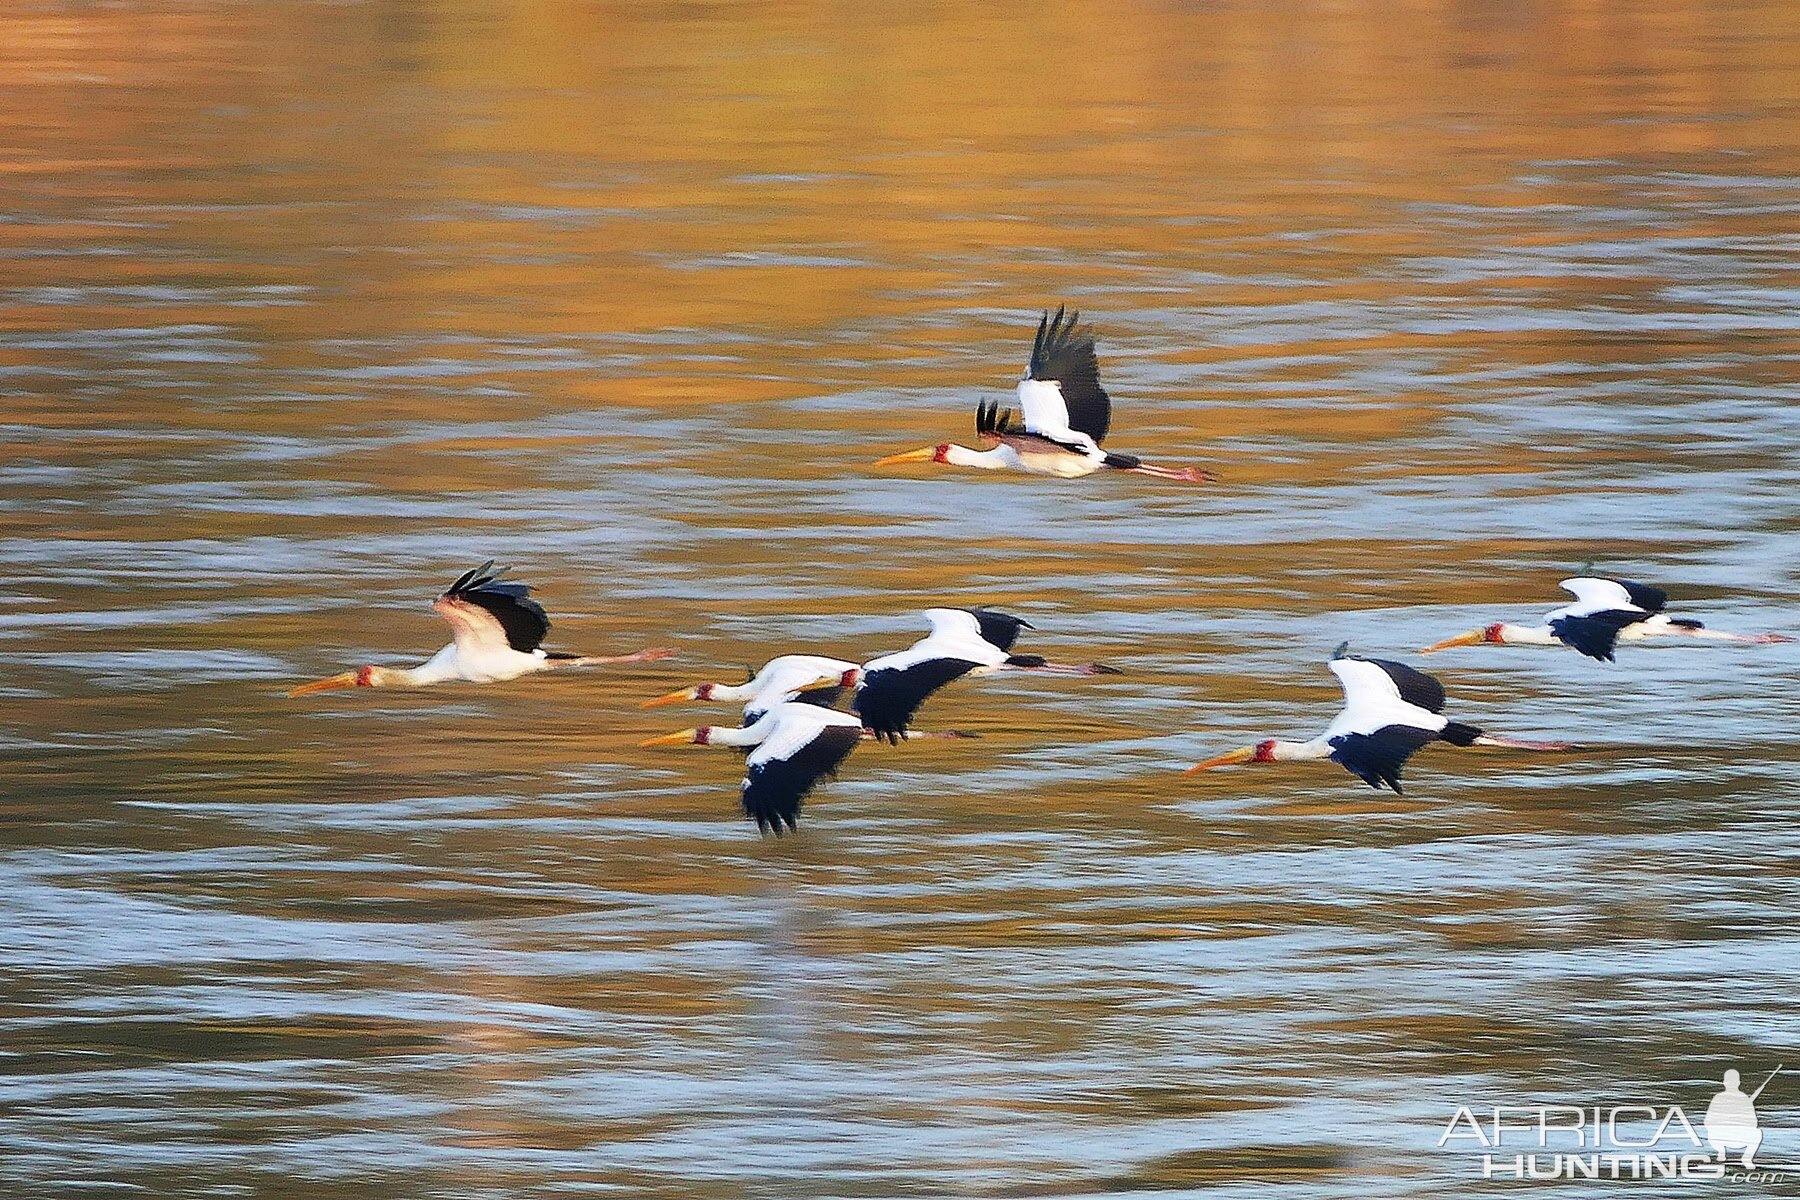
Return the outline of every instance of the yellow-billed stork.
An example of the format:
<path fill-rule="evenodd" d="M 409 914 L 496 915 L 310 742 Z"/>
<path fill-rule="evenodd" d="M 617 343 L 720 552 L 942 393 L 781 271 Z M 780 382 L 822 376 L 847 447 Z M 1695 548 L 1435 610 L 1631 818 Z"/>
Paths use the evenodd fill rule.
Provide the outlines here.
<path fill-rule="evenodd" d="M 1347 655 L 1348 643 L 1339 646 L 1327 666 L 1338 676 L 1345 695 L 1345 706 L 1322 734 L 1304 743 L 1269 739 L 1209 759 L 1188 769 L 1192 773 L 1224 765 L 1330 759 L 1377 789 L 1385 786 L 1400 794 L 1400 770 L 1407 759 L 1424 746 L 1438 740 L 1458 747 L 1485 746 L 1540 751 L 1573 750 L 1572 743 L 1516 739 L 1487 733 L 1474 726 L 1448 720 L 1441 714 L 1447 698 L 1439 680 L 1398 662 Z"/>
<path fill-rule="evenodd" d="M 448 681 L 497 682 L 536 672 L 569 667 L 658 660 L 672 655 L 674 651 L 658 647 L 620 656 L 587 656 L 548 652 L 540 648 L 551 624 L 543 607 L 531 598 L 527 584 L 500 581 L 507 568 L 496 570 L 491 560 L 462 574 L 431 606 L 451 626 L 453 641 L 417 667 L 397 668 L 367 665 L 293 688 L 287 695 L 294 697 L 327 690 L 360 687 L 420 687 Z"/>
<path fill-rule="evenodd" d="M 860 681 L 862 669 L 858 664 L 816 655 L 794 654 L 773 658 L 742 684 L 701 683 L 641 702 L 640 707 L 645 709 L 686 702 L 744 702 L 744 725 L 752 724 L 773 705 L 805 697 L 805 702 L 833 708 L 845 689 L 855 688 Z"/>
<path fill-rule="evenodd" d="M 1706 628 L 1701 621 L 1670 616 L 1663 611 L 1668 599 L 1665 590 L 1629 581 L 1584 576 L 1565 579 L 1558 585 L 1576 597 L 1575 603 L 1550 611 L 1537 626 L 1497 622 L 1422 648 L 1421 653 L 1433 653 L 1454 647 L 1478 644 L 1566 645 L 1593 659 L 1614 662 L 1617 642 L 1664 638 L 1683 638 L 1757 644 L 1793 643 L 1794 637 L 1779 633 L 1739 634 Z"/>
<path fill-rule="evenodd" d="M 997 403 L 977 405 L 976 433 L 987 449 L 978 451 L 949 442 L 882 458 L 876 467 L 922 461 L 988 469 L 1014 469 L 1062 477 L 1081 477 L 1107 468 L 1191 483 L 1207 482 L 1215 477 L 1197 468 L 1174 469 L 1145 463 L 1136 456 L 1106 452 L 1101 446 L 1111 424 L 1111 400 L 1099 381 L 1094 336 L 1074 333 L 1080 313 L 1066 314 L 1061 305 L 1053 316 L 1047 310 L 1041 318 L 1029 363 L 1017 387 L 1018 419 L 1010 408 L 1001 412 Z"/>
<path fill-rule="evenodd" d="M 748 724 L 765 705 L 800 699 L 831 705 L 845 689 L 855 689 L 851 707 L 873 736 L 892 743 L 922 736 L 967 736 L 959 733 L 922 734 L 907 727 L 925 700 L 946 684 L 964 676 L 1016 671 L 1043 674 L 1072 675 L 1118 674 L 1118 669 L 1101 663 L 1074 665 L 1052 663 L 1040 656 L 1011 654 L 1021 629 L 1033 628 L 1024 618 L 984 608 L 932 608 L 923 613 L 933 631 L 904 650 L 881 656 L 862 665 L 819 656 L 791 655 L 773 659 L 743 685 L 704 683 L 644 701 L 645 708 L 690 701 L 747 701 L 745 719 Z"/>
<path fill-rule="evenodd" d="M 794 830 L 802 801 L 820 780 L 835 776 L 839 767 L 865 736 L 861 721 L 853 715 L 813 704 L 785 702 L 772 705 L 755 722 L 740 728 L 709 726 L 691 728 L 642 741 L 639 746 L 714 745 L 749 748 L 741 791 L 741 806 L 762 832 L 780 836 L 784 828 Z"/>

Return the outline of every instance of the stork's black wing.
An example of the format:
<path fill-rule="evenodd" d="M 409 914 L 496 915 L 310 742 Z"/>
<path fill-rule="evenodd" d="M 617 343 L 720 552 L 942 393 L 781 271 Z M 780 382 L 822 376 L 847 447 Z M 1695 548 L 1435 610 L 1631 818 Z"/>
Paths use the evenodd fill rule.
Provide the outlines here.
<path fill-rule="evenodd" d="M 835 709 L 846 688 L 839 686 L 816 688 L 798 692 L 791 698 L 790 702 L 807 704 L 826 709 Z"/>
<path fill-rule="evenodd" d="M 1408 725 L 1396 724 L 1383 727 L 1370 734 L 1351 733 L 1332 738 L 1330 744 L 1334 749 L 1329 758 L 1377 789 L 1385 786 L 1401 794 L 1400 771 L 1405 762 L 1420 748 L 1439 738 L 1437 732 Z"/>
<path fill-rule="evenodd" d="M 1667 592 L 1658 588 L 1633 582 L 1620 580 L 1619 585 L 1625 589 L 1632 603 L 1652 614 L 1662 611 L 1667 604 Z"/>
<path fill-rule="evenodd" d="M 760 831 L 780 836 L 784 827 L 794 830 L 802 801 L 820 780 L 835 775 L 839 767 L 861 740 L 862 730 L 852 725 L 823 726 L 816 736 L 788 756 L 757 761 L 754 752 L 743 785 L 741 800 L 744 812 L 757 823 Z"/>
<path fill-rule="evenodd" d="M 1053 316 L 1046 311 L 1041 320 L 1029 365 L 1029 378 L 1057 382 L 1067 411 L 1069 428 L 1087 434 L 1097 444 L 1103 441 L 1110 427 L 1111 411 L 1110 399 L 1099 383 L 1095 339 L 1089 334 L 1074 335 L 1079 313 L 1072 313 L 1064 322 L 1065 306 L 1060 306 Z"/>
<path fill-rule="evenodd" d="M 882 668 L 867 672 L 852 707 L 866 728 L 884 740 L 896 743 L 902 739 L 910 722 L 926 698 L 946 684 L 976 668 L 980 663 L 955 658 L 934 658 L 904 667 Z"/>
<path fill-rule="evenodd" d="M 965 610 L 976 618 L 982 638 L 1002 651 L 1010 651 L 1017 639 L 1021 628 L 1036 628 L 1023 619 L 1009 614 L 987 609 L 970 608 Z"/>
<path fill-rule="evenodd" d="M 530 588 L 522 583 L 499 581 L 507 568 L 495 570 L 492 560 L 459 576 L 444 594 L 445 599 L 453 598 L 484 609 L 499 623 L 511 648 L 522 653 L 529 653 L 540 646 L 551 625 L 545 609 L 529 597 Z"/>
<path fill-rule="evenodd" d="M 975 427 L 978 438 L 997 439 L 1007 435 L 1025 433 L 1024 427 L 1015 421 L 1015 411 L 1011 408 L 1001 409 L 997 401 L 978 402 Z"/>
<path fill-rule="evenodd" d="M 1441 713 L 1446 703 L 1446 694 L 1444 688 L 1436 678 L 1400 663 L 1388 660 L 1362 659 L 1383 670 L 1393 682 L 1402 701 L 1433 713 Z"/>
<path fill-rule="evenodd" d="M 1548 623 L 1553 636 L 1587 656 L 1602 661 L 1615 662 L 1616 643 L 1620 632 L 1626 627 L 1644 621 L 1646 613 L 1622 610 L 1607 610 L 1580 616 L 1566 616 L 1553 619 Z"/>

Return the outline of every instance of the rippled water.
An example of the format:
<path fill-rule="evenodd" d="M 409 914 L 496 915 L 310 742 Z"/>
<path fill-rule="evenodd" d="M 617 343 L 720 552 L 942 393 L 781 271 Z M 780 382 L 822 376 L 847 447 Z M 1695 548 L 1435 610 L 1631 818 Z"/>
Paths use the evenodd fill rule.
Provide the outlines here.
<path fill-rule="evenodd" d="M 1457 1105 L 1677 1103 L 1698 1114 L 1723 1070 L 1799 1061 L 1800 647 L 1632 646 L 1613 667 L 1546 650 L 1473 648 L 1430 658 L 1463 720 L 1588 747 L 1573 758 L 1426 751 L 1401 797 L 1371 792 L 1328 763 L 1179 775 L 1187 763 L 1266 735 L 1307 738 L 1336 710 L 1331 647 L 1402 656 L 1453 632 L 1554 607 L 1555 581 L 1585 563 L 1668 587 L 1678 611 L 1729 629 L 1799 631 L 1798 16 L 1785 4 L 1463 6 L 866 12 L 800 6 L 146 2 L 25 4 L 2 47 L 0 293 L 4 851 L 0 856 L 0 1176 L 9 1195 L 698 1196 L 1468 1194 L 1479 1158 L 1434 1144 Z M 638 710 L 638 700 L 803 646 L 863 659 L 912 640 L 925 605 L 1000 604 L 1037 625 L 1023 649 L 1126 667 L 1123 677 L 970 681 L 931 701 L 925 723 L 980 731 L 982 741 L 863 747 L 809 805 L 798 838 L 760 841 L 736 813 L 734 757 L 635 748 L 707 709 Z M 1208 489 L 1126 477 L 1072 481 L 868 466 L 878 456 L 967 433 L 975 400 L 1007 397 L 1040 308 L 1067 299 L 1099 328 L 1119 449 L 1219 473 Z M 426 604 L 460 569 L 490 556 L 514 564 L 552 609 L 557 649 L 679 648 L 676 660 L 481 688 L 283 698 L 288 685 L 362 662 L 417 662 L 445 640 Z M 1768 1159 L 1800 1162 L 1800 1085 L 1782 1077 L 1760 1100 Z"/>

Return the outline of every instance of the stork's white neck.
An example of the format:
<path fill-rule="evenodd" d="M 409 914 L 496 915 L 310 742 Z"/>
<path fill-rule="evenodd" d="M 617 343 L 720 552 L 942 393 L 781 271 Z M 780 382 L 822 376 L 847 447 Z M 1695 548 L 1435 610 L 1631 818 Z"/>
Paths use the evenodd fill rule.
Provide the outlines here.
<path fill-rule="evenodd" d="M 710 745 L 722 745 L 740 747 L 759 745 L 773 730 L 776 718 L 775 710 L 771 709 L 751 725 L 739 728 L 717 726 L 707 727 L 706 743 Z"/>
<path fill-rule="evenodd" d="M 1553 634 L 1548 624 L 1537 626 L 1522 626 L 1502 622 L 1499 627 L 1499 640 L 1503 644 L 1548 645 L 1559 645 L 1559 641 Z"/>
<path fill-rule="evenodd" d="M 754 679 L 743 684 L 736 685 L 710 684 L 705 685 L 705 694 L 702 698 L 708 701 L 718 701 L 731 702 L 749 699 L 758 693 L 759 687 Z"/>
<path fill-rule="evenodd" d="M 945 451 L 944 460 L 947 464 L 985 469 L 1007 469 L 1017 465 L 1018 457 L 1010 447 L 1002 445 L 987 451 L 978 451 L 951 443 Z"/>
<path fill-rule="evenodd" d="M 454 643 L 442 648 L 427 661 L 415 667 L 406 669 L 392 669 L 384 673 L 388 677 L 380 679 L 375 686 L 425 686 L 441 682 L 466 678 L 467 674 L 461 667 L 457 648 Z"/>
<path fill-rule="evenodd" d="M 1307 742 L 1275 741 L 1270 753 L 1270 758 L 1275 761 L 1306 761 L 1328 758 L 1333 751 L 1329 735 L 1322 735 Z"/>

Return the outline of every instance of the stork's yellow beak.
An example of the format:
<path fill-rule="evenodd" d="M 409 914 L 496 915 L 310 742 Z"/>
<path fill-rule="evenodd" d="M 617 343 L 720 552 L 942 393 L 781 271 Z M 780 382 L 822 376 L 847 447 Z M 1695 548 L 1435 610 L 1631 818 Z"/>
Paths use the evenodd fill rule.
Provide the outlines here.
<path fill-rule="evenodd" d="M 1485 627 L 1480 629 L 1473 630 L 1439 642 L 1421 649 L 1418 653 L 1427 654 L 1450 648 L 1468 645 L 1479 644 L 1487 640 Z"/>
<path fill-rule="evenodd" d="M 937 446 L 929 446 L 923 448 L 889 456 L 876 461 L 873 465 L 880 467 L 904 463 L 933 461 L 937 453 Z"/>
<path fill-rule="evenodd" d="M 842 686 L 843 675 L 839 673 L 821 677 L 795 690 L 803 692 L 825 688 L 834 688 Z"/>
<path fill-rule="evenodd" d="M 699 688 L 696 686 L 672 692 L 641 702 L 640 707 L 646 709 L 693 701 L 698 699 Z"/>
<path fill-rule="evenodd" d="M 359 687 L 359 671 L 352 670 L 297 686 L 287 693 L 288 698 L 292 698 L 323 691 Z"/>
<path fill-rule="evenodd" d="M 699 728 L 689 728 L 677 732 L 647 739 L 639 743 L 640 748 L 660 746 L 692 744 L 696 742 L 699 732 Z"/>
<path fill-rule="evenodd" d="M 1237 765 L 1255 760 L 1258 748 L 1256 745 L 1250 745 L 1210 758 L 1187 769 L 1184 774 L 1192 774 L 1218 766 Z"/>

